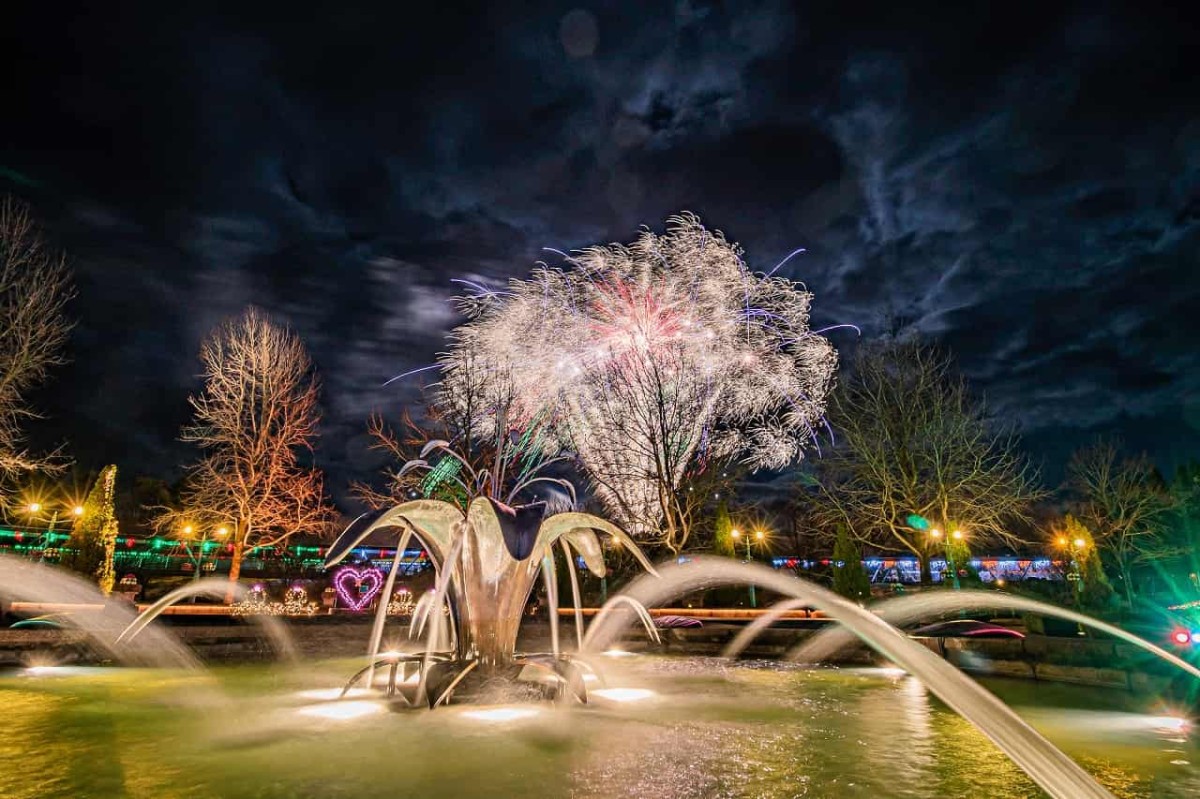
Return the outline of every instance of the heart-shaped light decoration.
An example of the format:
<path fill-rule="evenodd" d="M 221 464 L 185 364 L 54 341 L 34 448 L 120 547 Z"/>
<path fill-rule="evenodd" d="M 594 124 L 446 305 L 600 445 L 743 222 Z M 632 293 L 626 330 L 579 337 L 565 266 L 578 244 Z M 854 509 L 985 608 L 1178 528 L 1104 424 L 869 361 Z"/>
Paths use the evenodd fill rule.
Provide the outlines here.
<path fill-rule="evenodd" d="M 359 568 L 355 567 L 345 567 L 336 573 L 333 582 L 339 598 L 344 606 L 355 612 L 363 611 L 379 593 L 384 581 L 381 570 L 374 567 Z"/>

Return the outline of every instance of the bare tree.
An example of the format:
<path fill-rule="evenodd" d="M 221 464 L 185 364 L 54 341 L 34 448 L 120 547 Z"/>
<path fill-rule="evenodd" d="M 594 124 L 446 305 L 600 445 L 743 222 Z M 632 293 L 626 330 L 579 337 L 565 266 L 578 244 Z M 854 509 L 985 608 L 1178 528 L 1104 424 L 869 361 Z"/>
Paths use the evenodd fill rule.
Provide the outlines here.
<path fill-rule="evenodd" d="M 1133 571 L 1136 566 L 1151 559 L 1173 555 L 1162 536 L 1172 502 L 1167 487 L 1145 455 L 1121 459 L 1117 446 L 1110 442 L 1100 442 L 1076 452 L 1068 466 L 1068 486 L 1078 499 L 1080 516 L 1093 533 L 1098 547 L 1110 555 L 1120 574 L 1123 592 L 1128 602 L 1134 603 Z"/>
<path fill-rule="evenodd" d="M 971 398 L 963 381 L 952 373 L 949 359 L 922 341 L 889 339 L 860 346 L 852 375 L 834 393 L 830 414 L 840 442 L 820 463 L 820 486 L 815 499 L 817 517 L 830 531 L 843 521 L 855 538 L 878 548 L 912 552 L 921 561 L 923 579 L 929 579 L 928 559 L 946 545 L 948 536 L 959 530 L 966 540 L 1016 547 L 1021 543 L 1011 525 L 1027 521 L 1030 503 L 1041 495 L 1035 472 L 1017 451 L 1015 437 L 991 428 L 982 405 Z"/>
<path fill-rule="evenodd" d="M 707 230 L 693 214 L 683 214 L 668 221 L 666 234 L 642 233 L 633 244 L 592 247 L 565 257 L 564 267 L 541 266 L 526 280 L 511 280 L 503 291 L 475 285 L 459 305 L 470 320 L 454 330 L 452 350 L 443 356 L 442 385 L 454 387 L 465 368 L 505 372 L 513 386 L 510 421 L 543 428 L 547 452 L 572 451 L 609 514 L 632 534 L 678 552 L 691 538 L 692 503 L 687 488 L 715 465 L 735 460 L 750 468 L 782 468 L 799 460 L 815 440 L 838 359 L 831 343 L 808 327 L 812 295 L 790 280 L 752 272 L 743 260 L 741 249 L 718 231 Z M 479 403 L 478 433 L 489 434 L 495 401 Z"/>
<path fill-rule="evenodd" d="M 62 467 L 55 458 L 33 454 L 26 450 L 24 424 L 38 415 L 29 403 L 29 393 L 44 381 L 50 368 L 63 363 L 62 349 L 71 327 L 64 313 L 65 306 L 74 294 L 63 255 L 49 250 L 24 205 L 6 197 L 0 204 L 0 369 L 0 476 L 11 478 L 21 473 L 36 470 L 56 470 Z"/>
<path fill-rule="evenodd" d="M 319 421 L 317 381 L 304 346 L 295 334 L 272 323 L 263 313 L 251 307 L 242 316 L 223 325 L 203 344 L 201 355 L 206 381 L 202 394 L 188 398 L 194 410 L 194 423 L 184 428 L 181 439 L 199 445 L 204 456 L 189 469 L 180 510 L 164 509 L 157 521 L 160 528 L 227 525 L 233 550 L 229 579 L 236 582 L 247 549 L 278 546 L 297 533 L 326 533 L 334 517 L 324 495 L 321 473 L 308 464 Z"/>
<path fill-rule="evenodd" d="M 405 414 L 400 434 L 379 415 L 372 415 L 367 428 L 374 441 L 373 448 L 391 455 L 392 464 L 384 470 L 385 482 L 381 489 L 358 483 L 351 489 L 360 500 L 374 508 L 389 506 L 420 496 L 454 503 L 465 509 L 476 496 L 488 496 L 505 504 L 529 500 L 577 506 L 574 484 L 554 474 L 567 467 L 570 457 L 541 440 L 547 433 L 544 427 L 514 414 L 513 382 L 507 370 L 477 368 L 473 360 L 463 360 L 456 381 L 437 385 L 437 402 L 429 403 L 420 422 Z"/>
<path fill-rule="evenodd" d="M 714 497 L 729 485 L 723 477 L 729 456 L 712 458 L 703 443 L 695 447 L 686 440 L 692 429 L 697 409 L 715 400 L 704 381 L 680 381 L 677 372 L 690 368 L 684 359 L 665 349 L 654 358 L 633 359 L 607 377 L 605 391 L 608 401 L 577 408 L 561 421 L 568 441 L 584 436 L 575 426 L 586 426 L 593 438 L 605 437 L 607 444 L 591 447 L 587 473 L 600 496 L 613 506 L 622 522 L 649 544 L 661 546 L 676 555 L 687 547 L 697 526 L 714 506 Z"/>
<path fill-rule="evenodd" d="M 449 502 L 465 509 L 469 498 L 451 478 L 457 476 L 461 468 L 451 456 L 442 470 L 449 473 L 432 476 L 422 471 L 403 469 L 404 465 L 420 458 L 421 451 L 428 442 L 436 440 L 455 441 L 460 439 L 446 423 L 436 407 L 426 408 L 426 418 L 423 424 L 406 412 L 402 419 L 400 433 L 379 414 L 373 414 L 368 421 L 368 434 L 372 440 L 371 448 L 388 454 L 390 462 L 383 470 L 384 484 L 380 487 L 361 482 L 353 483 L 351 493 L 367 506 L 376 509 L 391 507 L 419 496 L 427 496 Z M 470 460 L 477 460 L 480 454 L 468 450 Z"/>

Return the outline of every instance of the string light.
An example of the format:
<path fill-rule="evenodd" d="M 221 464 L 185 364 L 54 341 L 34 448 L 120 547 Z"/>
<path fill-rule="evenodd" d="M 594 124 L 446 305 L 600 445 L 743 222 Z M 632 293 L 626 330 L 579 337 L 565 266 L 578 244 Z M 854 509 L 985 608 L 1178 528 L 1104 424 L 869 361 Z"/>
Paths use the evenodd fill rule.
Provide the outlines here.
<path fill-rule="evenodd" d="M 387 611 L 388 615 L 394 615 L 407 616 L 412 614 L 415 608 L 415 604 L 412 592 L 405 587 L 401 587 L 393 593 L 393 595 L 388 604 Z"/>

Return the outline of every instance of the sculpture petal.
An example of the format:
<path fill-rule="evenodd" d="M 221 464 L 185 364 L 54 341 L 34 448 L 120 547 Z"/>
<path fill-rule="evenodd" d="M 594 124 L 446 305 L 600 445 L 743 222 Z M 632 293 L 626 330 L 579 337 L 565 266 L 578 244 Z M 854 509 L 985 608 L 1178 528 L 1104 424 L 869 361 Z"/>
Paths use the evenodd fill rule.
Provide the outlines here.
<path fill-rule="evenodd" d="M 472 554 L 478 560 L 482 575 L 489 579 L 493 579 L 503 571 L 506 559 L 509 555 L 505 541 L 505 533 L 500 515 L 490 499 L 486 497 L 476 497 L 468 507 L 468 517 L 469 526 L 474 532 Z"/>
<path fill-rule="evenodd" d="M 423 499 L 400 504 L 389 510 L 363 515 L 350 524 L 327 551 L 326 568 L 341 562 L 350 552 L 375 531 L 389 527 L 398 527 L 408 524 L 436 562 L 442 563 L 451 545 L 453 525 L 463 522 L 464 514 L 453 504 L 441 501 Z"/>
<path fill-rule="evenodd" d="M 582 557 L 589 571 L 596 577 L 604 577 L 607 572 L 602 550 L 597 536 L 593 530 L 586 528 L 575 528 L 561 537 Z"/>
<path fill-rule="evenodd" d="M 631 537 L 615 524 L 595 515 L 575 512 L 554 515 L 544 520 L 539 530 L 538 540 L 533 552 L 540 557 L 559 538 L 581 528 L 600 531 L 608 534 L 630 550 L 646 571 L 657 576 L 657 572 Z"/>

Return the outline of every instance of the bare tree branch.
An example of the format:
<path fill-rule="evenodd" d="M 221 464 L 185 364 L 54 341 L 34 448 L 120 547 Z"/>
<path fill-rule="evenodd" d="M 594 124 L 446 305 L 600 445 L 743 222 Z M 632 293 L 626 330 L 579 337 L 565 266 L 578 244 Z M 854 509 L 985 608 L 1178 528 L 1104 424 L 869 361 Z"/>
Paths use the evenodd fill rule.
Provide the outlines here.
<path fill-rule="evenodd" d="M 1173 556 L 1162 536 L 1172 502 L 1170 493 L 1146 455 L 1121 459 L 1117 446 L 1111 442 L 1099 442 L 1076 452 L 1068 466 L 1068 487 L 1077 499 L 1079 516 L 1092 531 L 1098 547 L 1110 554 L 1119 571 L 1126 600 L 1131 604 L 1134 598 L 1133 568 L 1150 559 Z"/>
<path fill-rule="evenodd" d="M 56 455 L 37 455 L 26 450 L 24 429 L 26 421 L 39 416 L 29 403 L 29 393 L 44 381 L 50 369 L 65 362 L 62 351 L 72 325 L 64 314 L 65 305 L 74 295 L 64 257 L 50 250 L 42 238 L 24 205 L 6 197 L 0 204 L 0 476 L 11 478 L 28 471 L 57 471 L 65 466 Z"/>
<path fill-rule="evenodd" d="M 297 335 L 272 323 L 263 313 L 251 307 L 240 317 L 223 325 L 204 344 L 200 353 L 207 383 L 202 394 L 188 398 L 194 410 L 194 422 L 183 430 L 181 439 L 199 446 L 204 456 L 189 468 L 180 509 L 165 509 L 159 517 L 160 527 L 187 522 L 196 525 L 228 525 L 234 550 L 229 580 L 236 581 L 246 549 L 278 546 L 297 533 L 326 534 L 335 516 L 325 498 L 321 473 L 301 461 L 301 456 L 310 455 L 318 424 L 318 385 L 308 356 Z"/>
<path fill-rule="evenodd" d="M 962 380 L 951 373 L 948 359 L 923 342 L 890 340 L 862 345 L 855 362 L 855 374 L 834 393 L 830 414 L 841 441 L 820 463 L 820 490 L 813 512 L 829 530 L 844 522 L 855 537 L 871 546 L 914 553 L 927 568 L 928 559 L 943 543 L 908 523 L 909 515 L 922 516 L 947 535 L 959 528 L 973 541 L 1017 547 L 1023 542 L 1013 531 L 1014 523 L 1027 521 L 1030 504 L 1042 494 L 1035 471 L 1017 452 L 1015 435 L 992 430 L 982 405 L 972 400 Z"/>

